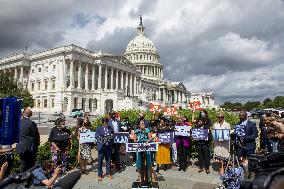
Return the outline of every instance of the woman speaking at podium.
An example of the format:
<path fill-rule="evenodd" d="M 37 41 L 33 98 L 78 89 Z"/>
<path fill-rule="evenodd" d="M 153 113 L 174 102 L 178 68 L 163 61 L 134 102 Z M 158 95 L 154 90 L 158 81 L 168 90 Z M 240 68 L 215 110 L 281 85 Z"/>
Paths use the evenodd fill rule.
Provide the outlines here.
<path fill-rule="evenodd" d="M 151 154 L 148 150 L 146 153 L 146 168 L 145 166 L 143 171 L 142 168 L 142 163 L 145 163 L 143 162 L 142 161 L 142 153 L 145 153 L 143 152 L 137 152 L 136 165 L 138 170 L 139 176 L 137 181 L 141 182 L 146 180 L 146 173 L 149 169 L 150 170 L 152 181 L 153 182 L 155 182 L 155 177 L 152 166 L 153 166 L 152 157 L 151 159 Z M 145 128 L 145 125 L 143 120 L 141 120 L 138 124 L 138 130 L 137 128 L 134 132 L 134 142 L 141 143 L 145 143 L 150 142 L 152 138 L 151 137 L 150 130 L 149 128 Z M 145 173 L 142 175 L 140 174 Z M 146 182 L 148 182 L 147 180 Z"/>

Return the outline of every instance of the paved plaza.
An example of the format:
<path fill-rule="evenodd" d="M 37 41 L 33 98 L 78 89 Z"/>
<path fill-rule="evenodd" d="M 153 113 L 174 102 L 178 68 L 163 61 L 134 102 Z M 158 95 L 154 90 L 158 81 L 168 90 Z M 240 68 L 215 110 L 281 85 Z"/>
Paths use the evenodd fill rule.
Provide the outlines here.
<path fill-rule="evenodd" d="M 157 175 L 158 184 L 161 189 L 212 189 L 217 186 L 220 181 L 218 174 L 218 172 L 214 171 L 211 166 L 211 171 L 208 175 L 204 172 L 198 174 L 198 167 L 194 165 L 190 165 L 186 172 L 178 171 L 175 166 L 171 169 L 166 171 L 160 170 L 160 174 Z M 123 171 L 120 173 L 114 173 L 114 179 L 111 181 L 108 177 L 104 178 L 102 182 L 97 182 L 97 162 L 93 166 L 89 166 L 90 173 L 87 175 L 82 175 L 82 176 L 73 189 L 89 189 L 93 188 L 102 189 L 126 189 L 131 188 L 133 182 L 137 179 L 138 175 L 135 167 L 131 166 L 127 166 L 125 171 Z M 93 157 L 97 157 L 96 151 L 93 151 Z M 105 167 L 102 169 L 105 170 Z"/>

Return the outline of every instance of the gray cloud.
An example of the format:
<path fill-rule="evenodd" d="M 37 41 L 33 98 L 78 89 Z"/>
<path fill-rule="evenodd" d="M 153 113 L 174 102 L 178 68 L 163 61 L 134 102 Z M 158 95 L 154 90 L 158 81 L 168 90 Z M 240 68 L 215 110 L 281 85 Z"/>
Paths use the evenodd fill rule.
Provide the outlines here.
<path fill-rule="evenodd" d="M 237 101 L 256 100 L 283 94 L 284 88 L 284 57 L 283 53 L 284 49 L 284 2 L 280 0 L 247 0 L 229 1 L 223 0 L 201 1 L 181 1 L 175 2 L 164 0 L 130 1 L 75 1 L 71 0 L 65 1 L 57 1 L 51 4 L 49 0 L 41 1 L 30 0 L 24 1 L 5 0 L 0 2 L 0 56 L 2 57 L 15 52 L 24 50 L 25 46 L 29 46 L 30 51 L 36 51 L 64 44 L 76 43 L 87 48 L 115 54 L 123 54 L 128 43 L 136 34 L 136 28 L 139 23 L 139 14 L 143 15 L 143 23 L 146 28 L 146 36 L 152 39 L 161 57 L 160 62 L 164 65 L 165 77 L 175 81 L 181 81 L 192 91 L 214 91 L 217 102 L 229 100 Z"/>

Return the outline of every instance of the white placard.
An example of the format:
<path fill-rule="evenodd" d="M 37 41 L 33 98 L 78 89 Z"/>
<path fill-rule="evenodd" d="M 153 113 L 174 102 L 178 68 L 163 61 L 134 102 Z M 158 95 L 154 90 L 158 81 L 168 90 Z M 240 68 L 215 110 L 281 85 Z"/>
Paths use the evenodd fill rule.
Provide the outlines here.
<path fill-rule="evenodd" d="M 176 125 L 175 128 L 175 135 L 178 136 L 190 136 L 190 131 L 191 127 L 189 126 L 180 126 Z"/>
<path fill-rule="evenodd" d="M 79 142 L 80 144 L 85 143 L 91 143 L 96 142 L 95 136 L 95 132 L 88 132 L 84 133 L 80 133 L 80 138 Z"/>

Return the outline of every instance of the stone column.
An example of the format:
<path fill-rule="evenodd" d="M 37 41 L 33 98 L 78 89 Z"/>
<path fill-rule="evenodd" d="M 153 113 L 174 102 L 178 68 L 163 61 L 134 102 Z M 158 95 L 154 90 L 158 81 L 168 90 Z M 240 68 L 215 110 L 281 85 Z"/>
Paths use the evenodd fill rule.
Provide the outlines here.
<path fill-rule="evenodd" d="M 85 74 L 85 89 L 88 90 L 89 88 L 88 79 L 89 71 L 88 66 L 89 68 L 88 63 L 86 63 Z"/>
<path fill-rule="evenodd" d="M 128 77 L 129 79 L 128 74 L 128 72 L 126 72 L 126 79 L 125 77 L 126 81 L 125 83 L 126 93 L 129 86 Z"/>
<path fill-rule="evenodd" d="M 134 75 L 134 95 L 137 95 L 137 77 L 138 76 Z"/>
<path fill-rule="evenodd" d="M 114 80 L 113 68 L 111 68 L 111 86 L 110 87 L 112 91 L 113 89 L 113 78 Z"/>
<path fill-rule="evenodd" d="M 129 84 L 130 82 L 129 87 L 130 91 L 130 95 L 134 94 L 133 93 L 132 89 L 133 91 L 133 77 L 131 72 L 129 75 L 130 79 L 128 80 L 130 80 Z"/>
<path fill-rule="evenodd" d="M 107 82 L 108 84 L 108 78 L 107 80 L 108 76 L 108 69 L 106 65 L 105 67 L 105 84 L 104 88 L 107 89 L 108 89 Z"/>
<path fill-rule="evenodd" d="M 74 86 L 74 60 L 71 60 L 70 63 L 70 74 L 69 72 L 70 76 L 69 74 L 70 82 L 70 88 L 73 88 Z"/>
<path fill-rule="evenodd" d="M 92 88 L 90 89 L 94 90 L 95 88 L 95 65 L 93 65 L 92 70 Z"/>
<path fill-rule="evenodd" d="M 18 78 L 18 71 L 16 66 L 15 68 L 14 72 L 15 71 L 14 75 L 14 79 L 17 80 Z"/>
<path fill-rule="evenodd" d="M 123 91 L 125 86 L 124 81 L 124 74 L 122 70 L 121 73 L 121 88 Z"/>
<path fill-rule="evenodd" d="M 118 69 L 116 69 L 116 82 L 115 89 L 118 90 Z"/>
<path fill-rule="evenodd" d="M 20 66 L 20 82 L 23 83 L 23 66 Z"/>
<path fill-rule="evenodd" d="M 73 107 L 74 102 L 74 98 L 70 97 L 68 97 L 68 101 L 67 110 L 68 113 L 72 113 L 71 112 L 73 108 L 72 105 Z M 49 102 L 49 104 L 50 104 L 50 103 Z"/>
<path fill-rule="evenodd" d="M 98 89 L 101 89 L 102 88 L 101 84 L 102 82 L 101 83 L 102 77 L 102 66 L 103 65 L 99 64 L 99 68 L 98 81 Z"/>
<path fill-rule="evenodd" d="M 82 66 L 80 61 L 79 63 L 78 66 L 79 64 L 78 73 L 78 89 L 81 89 L 81 78 Z"/>

